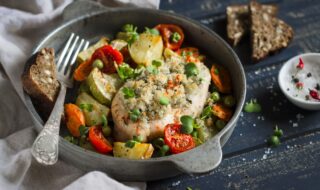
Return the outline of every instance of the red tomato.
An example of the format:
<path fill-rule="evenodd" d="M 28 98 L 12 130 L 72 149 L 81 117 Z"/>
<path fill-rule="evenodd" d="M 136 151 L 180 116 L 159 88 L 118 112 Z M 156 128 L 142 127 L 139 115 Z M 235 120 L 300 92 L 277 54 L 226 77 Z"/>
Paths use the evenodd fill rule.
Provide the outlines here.
<path fill-rule="evenodd" d="M 109 45 L 106 45 L 101 47 L 96 50 L 95 51 L 92 56 L 91 59 L 93 61 L 97 59 L 99 59 L 104 63 L 103 72 L 111 74 L 116 72 L 116 67 L 115 69 L 114 63 L 115 61 L 118 65 L 122 64 L 123 60 L 123 56 L 120 52 Z"/>
<path fill-rule="evenodd" d="M 93 146 L 99 153 L 106 154 L 112 151 L 112 147 L 108 140 L 104 137 L 102 131 L 101 127 L 95 126 L 91 126 L 89 130 L 89 140 Z"/>
<path fill-rule="evenodd" d="M 185 134 L 180 133 L 180 129 L 182 125 L 178 124 L 169 124 L 165 127 L 164 134 L 164 139 L 166 144 L 170 147 L 170 151 L 174 154 L 184 152 L 191 149 L 195 147 L 195 144 L 191 135 Z"/>
<path fill-rule="evenodd" d="M 180 48 L 182 44 L 184 39 L 184 35 L 183 31 L 179 26 L 172 24 L 160 24 L 155 27 L 160 33 L 162 37 L 164 42 L 164 46 L 172 50 L 176 50 Z M 175 32 L 179 34 L 180 36 L 180 37 L 179 41 L 175 42 L 174 43 L 171 39 L 171 37 Z"/>

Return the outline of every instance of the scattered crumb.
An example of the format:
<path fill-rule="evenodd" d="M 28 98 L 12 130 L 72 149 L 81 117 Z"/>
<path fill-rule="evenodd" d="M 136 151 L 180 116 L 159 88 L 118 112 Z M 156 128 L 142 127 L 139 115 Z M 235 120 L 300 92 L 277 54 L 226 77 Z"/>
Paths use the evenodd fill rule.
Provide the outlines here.
<path fill-rule="evenodd" d="M 233 175 L 229 174 L 228 173 L 228 177 L 231 177 Z"/>
<path fill-rule="evenodd" d="M 174 182 L 173 181 L 172 186 L 177 186 L 182 182 L 180 181 L 176 181 L 178 182 Z"/>
<path fill-rule="evenodd" d="M 253 127 L 256 127 L 256 124 L 254 122 Z"/>
<path fill-rule="evenodd" d="M 241 136 L 242 136 L 242 133 L 238 134 Z"/>
<path fill-rule="evenodd" d="M 265 154 L 264 154 L 261 160 L 263 160 L 267 159 L 267 155 Z"/>
<path fill-rule="evenodd" d="M 246 161 L 246 159 L 244 158 L 242 158 L 242 161 Z"/>
<path fill-rule="evenodd" d="M 293 122 L 292 127 L 298 127 L 298 123 L 294 123 Z"/>

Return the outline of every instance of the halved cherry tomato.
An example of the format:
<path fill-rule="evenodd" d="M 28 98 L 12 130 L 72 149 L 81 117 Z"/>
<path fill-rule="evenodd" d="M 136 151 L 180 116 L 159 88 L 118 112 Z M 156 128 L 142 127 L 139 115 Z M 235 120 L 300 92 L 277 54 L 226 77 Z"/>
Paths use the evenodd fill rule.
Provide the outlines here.
<path fill-rule="evenodd" d="M 114 63 L 115 61 L 118 65 L 122 64 L 123 60 L 123 55 L 116 49 L 109 45 L 105 45 L 97 49 L 93 54 L 91 58 L 92 62 L 97 59 L 100 59 L 104 64 L 104 66 L 102 70 L 105 73 L 111 74 L 116 72 L 116 67 L 115 69 Z"/>
<path fill-rule="evenodd" d="M 167 124 L 164 131 L 164 137 L 165 143 L 169 146 L 170 150 L 173 154 L 184 152 L 191 149 L 195 147 L 195 143 L 191 135 L 179 133 L 182 125 L 180 124 Z"/>
<path fill-rule="evenodd" d="M 172 24 L 160 24 L 155 27 L 160 33 L 162 37 L 164 42 L 164 46 L 167 48 L 172 49 L 170 50 L 175 50 L 179 49 L 182 44 L 184 39 L 184 35 L 183 31 L 179 26 Z M 177 42 L 172 41 L 172 36 L 175 32 L 179 34 L 180 38 Z"/>
<path fill-rule="evenodd" d="M 74 74 L 74 79 L 77 81 L 81 81 L 85 80 L 90 73 L 93 67 L 92 66 L 93 62 L 97 59 L 99 59 L 103 62 L 104 66 L 102 70 L 102 72 L 106 73 L 111 74 L 116 72 L 116 67 L 115 69 L 114 62 L 115 62 L 120 65 L 123 61 L 123 56 L 120 52 L 109 45 L 105 45 L 95 50 L 95 51 L 91 57 L 91 58 L 83 62 L 75 69 Z"/>
<path fill-rule="evenodd" d="M 106 154 L 112 151 L 112 146 L 109 142 L 103 135 L 101 127 L 97 126 L 91 126 L 89 130 L 89 140 L 93 146 L 99 153 Z"/>

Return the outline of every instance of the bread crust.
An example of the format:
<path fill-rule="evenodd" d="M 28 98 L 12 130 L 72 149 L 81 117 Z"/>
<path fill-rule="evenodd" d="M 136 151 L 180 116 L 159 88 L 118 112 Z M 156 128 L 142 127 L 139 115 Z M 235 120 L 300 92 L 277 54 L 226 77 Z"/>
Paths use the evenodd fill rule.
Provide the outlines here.
<path fill-rule="evenodd" d="M 38 52 L 33 55 L 27 62 L 28 68 L 27 67 L 22 75 L 23 88 L 32 98 L 32 100 L 38 112 L 43 119 L 47 119 L 50 114 L 55 102 L 60 86 L 59 82 L 57 80 L 56 71 L 56 67 L 54 61 L 54 48 L 43 48 Z M 45 73 L 49 73 L 47 77 L 43 77 L 47 74 Z"/>

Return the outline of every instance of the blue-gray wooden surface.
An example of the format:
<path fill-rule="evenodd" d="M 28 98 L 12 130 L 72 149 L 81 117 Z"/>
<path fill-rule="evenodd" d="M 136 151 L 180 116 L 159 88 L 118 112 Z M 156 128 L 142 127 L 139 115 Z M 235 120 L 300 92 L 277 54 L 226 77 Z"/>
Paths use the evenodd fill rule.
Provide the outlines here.
<path fill-rule="evenodd" d="M 305 52 L 320 52 L 320 0 L 261 0 L 262 3 L 276 3 L 279 7 L 279 17 L 291 25 L 294 29 L 295 33 L 293 41 L 288 48 L 256 64 L 250 62 L 250 47 L 248 42 L 242 42 L 235 50 L 240 58 L 245 69 L 247 80 L 247 99 L 257 98 L 264 110 L 258 114 L 243 113 L 231 138 L 223 148 L 224 158 L 220 166 L 210 173 L 197 176 L 182 175 L 172 178 L 148 183 L 148 189 L 185 189 L 189 186 L 193 189 L 288 189 L 320 189 L 320 112 L 305 111 L 294 106 L 287 100 L 281 92 L 277 83 L 277 75 L 282 64 L 291 57 L 297 54 Z M 190 17 L 209 27 L 226 39 L 226 22 L 225 7 L 231 4 L 240 4 L 247 3 L 247 0 L 161 0 L 161 9 L 168 10 Z M 284 131 L 281 147 L 273 148 L 268 147 L 266 140 L 272 133 L 276 124 Z"/>

